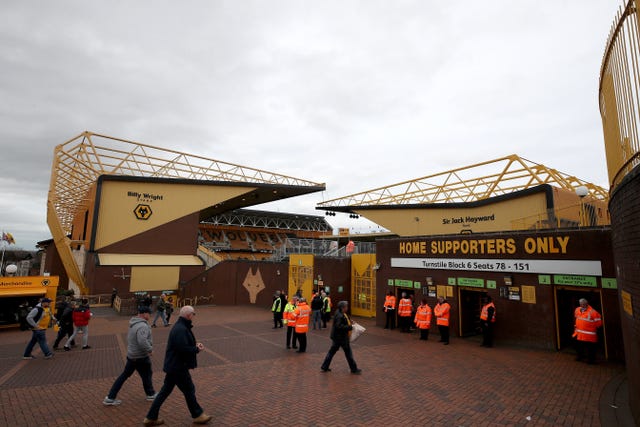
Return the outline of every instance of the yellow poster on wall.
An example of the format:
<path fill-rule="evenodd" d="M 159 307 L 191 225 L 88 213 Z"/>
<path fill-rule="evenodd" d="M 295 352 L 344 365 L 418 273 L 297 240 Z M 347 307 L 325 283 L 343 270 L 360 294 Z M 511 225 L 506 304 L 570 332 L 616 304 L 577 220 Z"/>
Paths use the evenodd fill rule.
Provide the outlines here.
<path fill-rule="evenodd" d="M 351 257 L 351 287 L 352 291 L 351 302 L 351 314 L 366 317 L 375 317 L 376 301 L 376 283 L 375 276 L 376 254 L 353 254 Z"/>
<path fill-rule="evenodd" d="M 309 300 L 313 291 L 314 256 L 311 254 L 291 254 L 289 260 L 289 274 L 288 291 L 289 297 L 299 293 L 303 297 Z"/>
<path fill-rule="evenodd" d="M 531 286 L 523 285 L 521 287 L 522 298 L 522 302 L 525 303 L 536 304 L 536 290 L 535 286 Z"/>

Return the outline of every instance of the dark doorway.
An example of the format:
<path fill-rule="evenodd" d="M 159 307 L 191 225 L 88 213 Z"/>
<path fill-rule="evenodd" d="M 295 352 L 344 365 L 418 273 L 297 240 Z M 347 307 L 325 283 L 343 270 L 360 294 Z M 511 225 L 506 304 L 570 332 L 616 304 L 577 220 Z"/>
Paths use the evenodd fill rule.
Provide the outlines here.
<path fill-rule="evenodd" d="M 575 309 L 579 306 L 579 300 L 584 297 L 591 306 L 602 315 L 601 300 L 600 292 L 591 290 L 557 288 L 556 291 L 556 304 L 558 324 L 557 326 L 559 342 L 559 346 L 558 350 L 567 350 L 571 352 L 575 351 L 574 340 L 572 337 L 575 323 L 574 314 Z M 604 348 L 602 328 L 598 329 L 598 352 L 602 353 Z"/>
<path fill-rule="evenodd" d="M 486 297 L 487 293 L 480 290 L 460 289 L 460 332 L 462 337 L 466 337 L 481 334 L 480 323 L 480 315 L 483 304 L 483 298 Z"/>

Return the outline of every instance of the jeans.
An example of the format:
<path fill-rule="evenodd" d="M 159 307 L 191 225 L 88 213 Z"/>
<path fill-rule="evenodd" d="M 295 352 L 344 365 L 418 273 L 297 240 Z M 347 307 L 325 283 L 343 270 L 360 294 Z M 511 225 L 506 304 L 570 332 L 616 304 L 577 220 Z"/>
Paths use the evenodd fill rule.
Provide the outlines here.
<path fill-rule="evenodd" d="M 325 370 L 329 369 L 333 356 L 335 355 L 339 348 L 342 348 L 345 354 L 348 364 L 352 373 L 358 371 L 357 365 L 353 357 L 351 347 L 348 339 L 347 339 L 343 341 L 337 341 L 333 340 L 331 348 L 327 354 L 323 363 L 321 369 Z"/>
<path fill-rule="evenodd" d="M 26 357 L 32 356 L 31 355 L 33 348 L 37 342 L 41 348 L 42 352 L 46 357 L 52 353 L 48 346 L 46 339 L 46 329 L 40 329 L 38 330 L 32 330 L 32 336 L 30 341 L 25 349 L 23 356 Z"/>
<path fill-rule="evenodd" d="M 321 329 L 322 327 L 322 314 L 321 310 L 313 310 L 312 313 L 312 319 L 313 329 L 316 329 L 316 323 L 317 325 L 317 329 Z"/>
<path fill-rule="evenodd" d="M 192 379 L 188 370 L 183 371 L 167 373 L 162 387 L 150 408 L 146 417 L 147 419 L 154 420 L 158 419 L 160 407 L 172 392 L 175 386 L 183 393 L 190 413 L 192 418 L 198 418 L 203 412 L 203 410 L 197 401 L 195 394 L 195 388 Z"/>
<path fill-rule="evenodd" d="M 124 370 L 121 374 L 115 381 L 108 394 L 108 399 L 115 399 L 118 393 L 125 382 L 136 370 L 142 379 L 142 381 L 144 390 L 147 396 L 151 396 L 155 394 L 155 392 L 152 381 L 152 367 L 151 360 L 148 356 L 144 358 L 136 359 L 131 359 L 127 358 L 126 364 Z"/>
<path fill-rule="evenodd" d="M 160 317 L 162 321 L 164 326 L 167 326 L 168 323 L 166 319 L 166 315 L 164 310 L 162 311 L 156 311 L 156 314 L 152 323 L 152 324 L 154 327 L 156 322 L 158 318 L 159 317 Z"/>
<path fill-rule="evenodd" d="M 82 346 L 85 347 L 88 345 L 88 325 L 84 325 L 86 326 L 74 326 L 74 331 L 72 335 L 68 338 L 64 346 L 65 347 L 69 347 L 69 344 L 75 340 L 76 335 L 80 332 L 82 332 Z"/>

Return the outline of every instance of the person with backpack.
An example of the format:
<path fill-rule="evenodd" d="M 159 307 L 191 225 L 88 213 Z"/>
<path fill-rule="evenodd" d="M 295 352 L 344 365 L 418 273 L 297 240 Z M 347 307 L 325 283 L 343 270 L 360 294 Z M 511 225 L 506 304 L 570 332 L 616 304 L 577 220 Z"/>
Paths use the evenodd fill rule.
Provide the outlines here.
<path fill-rule="evenodd" d="M 31 354 L 34 347 L 37 342 L 41 349 L 45 359 L 50 359 L 55 355 L 49 348 L 46 339 L 46 331 L 56 320 L 50 308 L 51 299 L 45 297 L 31 310 L 27 316 L 27 322 L 31 328 L 32 332 L 32 336 L 23 354 L 23 359 L 28 360 L 37 358 Z"/>

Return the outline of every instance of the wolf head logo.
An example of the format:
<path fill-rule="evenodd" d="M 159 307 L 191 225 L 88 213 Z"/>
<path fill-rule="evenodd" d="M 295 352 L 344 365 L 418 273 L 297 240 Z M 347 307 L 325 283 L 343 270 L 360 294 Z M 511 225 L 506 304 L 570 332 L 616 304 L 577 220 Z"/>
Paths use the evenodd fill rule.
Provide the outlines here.
<path fill-rule="evenodd" d="M 260 270 L 257 268 L 255 275 L 250 268 L 247 273 L 242 285 L 248 291 L 250 299 L 250 303 L 255 304 L 258 293 L 265 289 L 265 285 L 261 276 Z"/>

